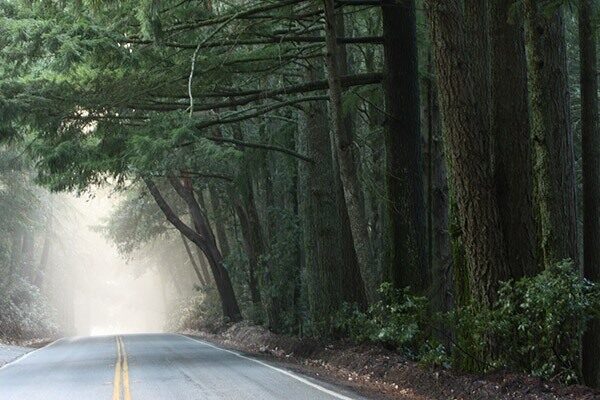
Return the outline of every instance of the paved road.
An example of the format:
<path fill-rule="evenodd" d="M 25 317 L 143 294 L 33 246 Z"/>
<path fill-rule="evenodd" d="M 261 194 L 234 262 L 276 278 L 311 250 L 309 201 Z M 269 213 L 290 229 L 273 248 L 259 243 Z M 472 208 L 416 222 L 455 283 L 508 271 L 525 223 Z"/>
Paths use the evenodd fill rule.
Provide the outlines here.
<path fill-rule="evenodd" d="M 0 369 L 0 400 L 206 400 L 367 400 L 355 394 L 296 374 L 245 356 L 179 335 L 165 334 L 134 335 L 63 339 L 47 347 L 28 354 L 19 360 Z"/>

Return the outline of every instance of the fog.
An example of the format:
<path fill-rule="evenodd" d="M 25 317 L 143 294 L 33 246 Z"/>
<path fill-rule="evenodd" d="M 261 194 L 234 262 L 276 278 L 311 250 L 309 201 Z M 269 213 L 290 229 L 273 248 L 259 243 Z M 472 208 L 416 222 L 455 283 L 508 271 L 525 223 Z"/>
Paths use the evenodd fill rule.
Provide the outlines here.
<path fill-rule="evenodd" d="M 53 202 L 59 203 L 66 212 L 65 218 L 57 218 L 60 225 L 55 231 L 61 244 L 60 248 L 52 254 L 54 270 L 50 271 L 53 276 L 52 289 L 46 294 L 57 313 L 58 322 L 66 334 L 80 336 L 143 332 L 159 332 L 164 330 L 166 311 L 165 288 L 155 267 L 142 264 L 147 261 L 126 258 L 118 252 L 114 244 L 109 241 L 98 228 L 103 225 L 120 198 L 119 194 L 104 187 L 80 196 L 73 194 L 64 194 L 54 195 Z"/>

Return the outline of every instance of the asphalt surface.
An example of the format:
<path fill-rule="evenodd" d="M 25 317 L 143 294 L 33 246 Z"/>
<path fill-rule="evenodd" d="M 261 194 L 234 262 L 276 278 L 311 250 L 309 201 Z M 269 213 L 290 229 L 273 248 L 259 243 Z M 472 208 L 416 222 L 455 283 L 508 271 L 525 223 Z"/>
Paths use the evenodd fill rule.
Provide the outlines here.
<path fill-rule="evenodd" d="M 63 339 L 46 347 L 30 353 L 0 369 L 0 400 L 202 400 L 367 400 L 362 397 L 343 388 L 335 387 L 258 360 L 180 335 L 167 334 L 132 335 Z"/>

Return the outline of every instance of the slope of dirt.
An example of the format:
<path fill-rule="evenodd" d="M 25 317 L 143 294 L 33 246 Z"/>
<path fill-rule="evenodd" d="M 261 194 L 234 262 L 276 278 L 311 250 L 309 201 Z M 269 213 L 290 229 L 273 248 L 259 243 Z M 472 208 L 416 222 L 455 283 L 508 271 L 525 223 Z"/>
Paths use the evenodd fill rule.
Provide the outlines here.
<path fill-rule="evenodd" d="M 441 399 L 445 400 L 532 399 L 538 400 L 573 399 L 600 399 L 600 392 L 581 386 L 566 386 L 549 383 L 533 377 L 510 373 L 499 373 L 483 376 L 462 374 L 442 369 L 426 369 L 394 352 L 373 345 L 356 345 L 346 342 L 324 342 L 274 334 L 261 327 L 240 323 L 229 327 L 218 333 L 198 332 L 184 332 L 226 347 L 257 355 L 266 356 L 280 362 L 284 362 L 304 372 L 340 382 L 366 393 L 376 393 L 390 399 L 417 400 Z"/>

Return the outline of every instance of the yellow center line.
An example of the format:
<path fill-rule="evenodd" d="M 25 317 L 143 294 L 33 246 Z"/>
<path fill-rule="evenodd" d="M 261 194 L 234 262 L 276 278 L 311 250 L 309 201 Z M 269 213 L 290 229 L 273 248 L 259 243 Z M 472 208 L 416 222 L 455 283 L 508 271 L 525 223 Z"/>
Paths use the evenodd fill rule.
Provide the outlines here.
<path fill-rule="evenodd" d="M 113 395 L 112 400 L 120 400 L 121 384 L 120 385 L 121 375 L 121 349 L 120 342 L 118 337 L 116 337 L 117 351 L 117 360 L 115 366 L 114 382 L 113 391 Z"/>
<path fill-rule="evenodd" d="M 123 384 L 124 396 L 124 400 L 131 400 L 130 388 L 129 375 L 128 361 L 124 343 L 122 338 L 120 338 L 121 342 L 122 355 L 123 363 Z"/>
<path fill-rule="evenodd" d="M 117 350 L 117 359 L 115 367 L 113 394 L 113 400 L 121 400 L 121 393 L 125 394 L 123 400 L 131 400 L 129 376 L 129 371 L 127 355 L 124 343 L 121 337 L 117 336 L 116 338 Z"/>

